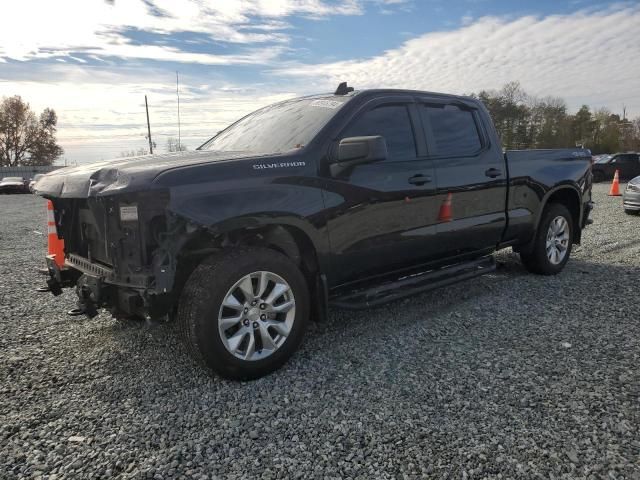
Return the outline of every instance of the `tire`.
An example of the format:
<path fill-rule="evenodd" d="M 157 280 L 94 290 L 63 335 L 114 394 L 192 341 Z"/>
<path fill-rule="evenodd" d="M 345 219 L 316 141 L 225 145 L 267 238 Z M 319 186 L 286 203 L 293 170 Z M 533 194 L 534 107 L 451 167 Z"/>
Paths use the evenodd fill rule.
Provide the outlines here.
<path fill-rule="evenodd" d="M 247 380 L 259 378 L 274 371 L 283 365 L 299 347 L 308 323 L 309 311 L 309 290 L 303 274 L 291 260 L 277 251 L 255 247 L 241 247 L 221 252 L 208 258 L 195 268 L 186 283 L 180 298 L 177 315 L 178 327 L 188 350 L 196 360 L 222 377 L 235 380 Z M 262 296 L 255 297 L 261 287 L 261 280 L 266 287 Z M 247 298 L 244 292 L 253 289 L 254 299 Z M 277 295 L 281 290 L 285 292 L 266 303 L 272 294 Z M 222 306 L 225 299 L 233 307 Z M 232 325 L 236 316 L 242 319 Z"/>
<path fill-rule="evenodd" d="M 598 183 L 602 182 L 606 180 L 606 177 L 604 173 L 600 171 L 597 171 L 593 172 L 593 181 L 594 183 Z"/>
<path fill-rule="evenodd" d="M 640 212 L 640 211 L 636 210 L 626 209 L 624 209 L 624 212 L 628 215 L 632 215 L 637 216 Z"/>
<path fill-rule="evenodd" d="M 533 273 L 544 275 L 555 275 L 561 272 L 569 259 L 572 248 L 574 233 L 574 228 L 571 214 L 565 205 L 553 203 L 547 206 L 544 211 L 533 241 L 532 249 L 520 253 L 521 260 L 526 269 Z M 558 231 L 558 235 L 554 236 L 551 230 L 553 222 L 555 231 L 564 224 L 562 231 Z M 552 235 L 550 242 L 554 242 L 549 250 L 549 255 L 547 249 L 548 235 Z M 554 254 L 554 248 L 558 255 Z"/>

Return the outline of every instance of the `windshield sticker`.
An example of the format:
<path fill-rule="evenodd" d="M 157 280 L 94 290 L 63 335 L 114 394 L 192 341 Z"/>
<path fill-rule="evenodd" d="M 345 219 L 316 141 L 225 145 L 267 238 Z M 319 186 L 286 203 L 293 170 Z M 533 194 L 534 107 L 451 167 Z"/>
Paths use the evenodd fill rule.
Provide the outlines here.
<path fill-rule="evenodd" d="M 288 162 L 261 164 L 254 164 L 253 167 L 256 170 L 267 169 L 278 168 L 297 167 L 301 167 L 306 166 L 306 163 L 302 161 L 296 162 Z"/>
<path fill-rule="evenodd" d="M 342 102 L 333 100 L 316 100 L 312 102 L 311 101 L 310 106 L 314 107 L 318 107 L 334 109 L 342 105 Z"/>

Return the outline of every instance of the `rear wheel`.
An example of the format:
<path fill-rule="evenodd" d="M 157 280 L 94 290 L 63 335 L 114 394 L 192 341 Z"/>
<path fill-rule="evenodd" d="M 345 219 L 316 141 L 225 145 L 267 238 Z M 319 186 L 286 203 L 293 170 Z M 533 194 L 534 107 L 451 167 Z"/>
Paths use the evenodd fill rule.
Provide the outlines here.
<path fill-rule="evenodd" d="M 638 215 L 640 212 L 639 210 L 624 209 L 624 212 L 628 215 Z"/>
<path fill-rule="evenodd" d="M 309 308 L 309 294 L 305 279 L 296 265 L 280 252 L 262 248 L 238 248 L 211 257 L 199 265 L 188 279 L 180 299 L 177 318 L 187 347 L 195 358 L 221 376 L 232 379 L 254 379 L 270 373 L 280 367 L 298 348 L 307 325 Z"/>
<path fill-rule="evenodd" d="M 562 271 L 570 256 L 574 236 L 573 231 L 573 222 L 571 214 L 565 206 L 560 204 L 550 204 L 545 209 L 533 242 L 533 246 L 529 251 L 520 253 L 521 260 L 525 267 L 531 272 L 544 275 L 554 275 Z"/>

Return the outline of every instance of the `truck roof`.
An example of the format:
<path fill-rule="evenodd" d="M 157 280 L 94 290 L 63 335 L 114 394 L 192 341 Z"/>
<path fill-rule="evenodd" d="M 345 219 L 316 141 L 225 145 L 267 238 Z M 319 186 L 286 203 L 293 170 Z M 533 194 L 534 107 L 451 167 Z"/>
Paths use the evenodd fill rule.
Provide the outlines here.
<path fill-rule="evenodd" d="M 416 90 L 396 88 L 368 88 L 370 89 L 355 90 L 342 94 L 336 94 L 331 92 L 319 93 L 297 97 L 282 101 L 282 103 L 298 99 L 325 98 L 350 98 L 363 96 L 394 95 L 427 95 L 431 97 L 436 97 L 444 100 L 449 99 L 473 101 L 477 102 L 478 100 L 467 95 L 456 95 L 449 93 L 432 92 L 424 90 Z"/>
<path fill-rule="evenodd" d="M 375 89 L 369 89 L 355 90 L 342 94 L 338 94 L 329 92 L 309 95 L 298 97 L 296 98 L 342 98 L 369 95 L 373 96 L 382 95 L 427 95 L 431 97 L 438 97 L 444 99 L 456 99 L 477 101 L 477 99 L 469 96 L 427 91 L 408 89 L 377 88 Z"/>

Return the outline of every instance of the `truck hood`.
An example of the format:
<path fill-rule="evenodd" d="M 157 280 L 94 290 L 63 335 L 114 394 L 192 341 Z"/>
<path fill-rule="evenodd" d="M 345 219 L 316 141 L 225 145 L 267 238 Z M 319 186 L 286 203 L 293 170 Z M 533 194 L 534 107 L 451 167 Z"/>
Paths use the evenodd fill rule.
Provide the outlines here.
<path fill-rule="evenodd" d="M 175 153 L 150 155 L 106 161 L 74 167 L 70 167 L 56 170 L 44 176 L 37 181 L 34 186 L 35 193 L 45 197 L 84 198 L 92 196 L 105 195 L 145 189 L 149 188 L 157 175 L 171 169 L 200 164 L 225 161 L 232 161 L 249 158 L 256 158 L 256 155 L 243 152 L 191 151 Z"/>

